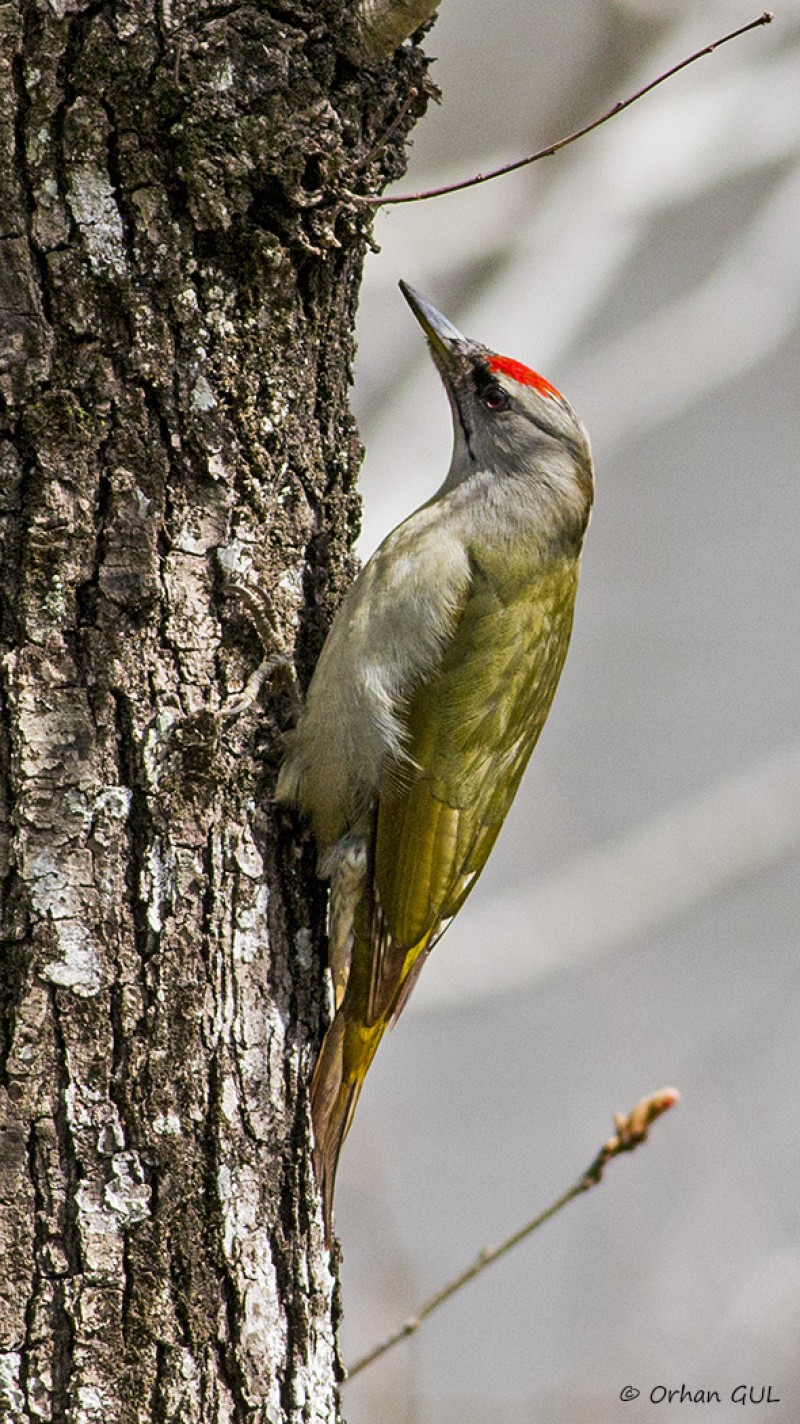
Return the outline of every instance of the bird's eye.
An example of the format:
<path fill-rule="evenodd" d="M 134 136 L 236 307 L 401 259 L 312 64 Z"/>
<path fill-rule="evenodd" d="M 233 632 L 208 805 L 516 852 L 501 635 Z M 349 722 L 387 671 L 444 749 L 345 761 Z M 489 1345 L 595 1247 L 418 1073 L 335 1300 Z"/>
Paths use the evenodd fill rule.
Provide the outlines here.
<path fill-rule="evenodd" d="M 502 387 L 495 383 L 491 383 L 485 387 L 482 393 L 483 402 L 487 410 L 494 412 L 505 410 L 509 405 L 509 397 Z"/>

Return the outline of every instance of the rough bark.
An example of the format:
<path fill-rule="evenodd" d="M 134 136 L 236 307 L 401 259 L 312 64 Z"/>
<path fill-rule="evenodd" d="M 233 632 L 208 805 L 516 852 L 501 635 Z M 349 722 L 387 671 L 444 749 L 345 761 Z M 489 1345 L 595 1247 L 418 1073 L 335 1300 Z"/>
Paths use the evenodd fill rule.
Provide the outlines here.
<path fill-rule="evenodd" d="M 370 69 L 351 65 L 354 4 L 331 0 L 229 6 L 126 0 L 15 0 L 0 7 L 0 609 L 2 720 L 0 735 L 0 1416 L 13 1421 L 255 1421 L 335 1418 L 336 1291 L 325 1253 L 308 1146 L 306 1086 L 326 1013 L 323 972 L 324 904 L 307 838 L 272 809 L 271 794 L 289 705 L 276 691 L 236 721 L 216 715 L 262 657 L 252 622 L 225 592 L 230 581 L 267 591 L 275 620 L 307 676 L 350 568 L 359 448 L 347 405 L 354 311 L 369 219 L 337 203 L 337 191 L 401 172 L 401 138 L 363 163 L 423 76 L 422 56 L 410 46 Z"/>

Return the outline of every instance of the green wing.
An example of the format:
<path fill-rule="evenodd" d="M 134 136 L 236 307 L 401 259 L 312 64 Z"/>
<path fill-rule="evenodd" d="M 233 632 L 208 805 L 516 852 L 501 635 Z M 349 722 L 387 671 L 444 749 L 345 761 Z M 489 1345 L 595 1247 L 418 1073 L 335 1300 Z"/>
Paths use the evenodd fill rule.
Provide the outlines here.
<path fill-rule="evenodd" d="M 312 1082 L 311 1103 L 316 1171 L 324 1197 L 328 1237 L 337 1160 L 368 1068 L 390 1020 L 400 1013 L 431 947 L 464 900 L 486 860 L 514 796 L 523 771 L 547 717 L 568 646 L 577 581 L 577 562 L 564 560 L 533 580 L 513 579 L 514 569 L 495 569 L 493 576 L 475 564 L 465 603 L 437 673 L 410 698 L 407 716 L 407 758 L 388 770 L 375 812 L 370 852 L 371 874 L 356 906 L 351 968 L 342 1001 L 325 1037 Z"/>
<path fill-rule="evenodd" d="M 389 769 L 376 812 L 368 1023 L 400 1011 L 426 955 L 466 897 L 488 857 L 547 716 L 567 652 L 577 585 L 577 566 L 565 560 L 507 593 L 502 579 L 475 566 L 465 605 L 437 674 L 414 694 L 408 709 L 407 763 Z"/>

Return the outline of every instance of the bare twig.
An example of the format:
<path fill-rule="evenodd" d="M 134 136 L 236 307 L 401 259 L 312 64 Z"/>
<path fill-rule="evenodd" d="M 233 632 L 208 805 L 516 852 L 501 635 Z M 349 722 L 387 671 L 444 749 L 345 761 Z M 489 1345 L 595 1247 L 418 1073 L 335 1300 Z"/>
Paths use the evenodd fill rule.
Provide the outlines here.
<path fill-rule="evenodd" d="M 422 191 L 385 196 L 346 193 L 347 200 L 358 204 L 375 207 L 423 201 L 480 185 L 552 155 L 598 128 L 675 75 L 704 56 L 709 55 L 726 43 L 756 28 L 771 23 L 773 12 L 765 11 L 757 18 L 698 50 L 669 69 L 625 99 L 616 103 L 601 116 L 552 144 L 520 159 L 515 160 L 484 173 L 479 173 L 469 178 Z"/>
<path fill-rule="evenodd" d="M 402 123 L 419 93 L 417 87 L 412 87 L 409 92 L 398 113 L 379 140 L 355 166 L 360 169 L 367 166 L 378 154 L 384 150 Z"/>
<path fill-rule="evenodd" d="M 629 1114 L 615 1114 L 614 1119 L 616 1131 L 604 1144 L 593 1161 L 575 1184 L 547 1208 L 497 1246 L 484 1248 L 472 1264 L 426 1301 L 416 1314 L 408 1319 L 401 1327 L 356 1361 L 348 1370 L 347 1379 L 352 1378 L 402 1340 L 416 1332 L 424 1320 L 490 1264 L 506 1254 L 577 1197 L 600 1182 L 607 1163 L 623 1153 L 633 1150 L 646 1140 L 651 1124 L 679 1100 L 679 1092 L 673 1088 L 665 1088 L 639 1102 Z"/>

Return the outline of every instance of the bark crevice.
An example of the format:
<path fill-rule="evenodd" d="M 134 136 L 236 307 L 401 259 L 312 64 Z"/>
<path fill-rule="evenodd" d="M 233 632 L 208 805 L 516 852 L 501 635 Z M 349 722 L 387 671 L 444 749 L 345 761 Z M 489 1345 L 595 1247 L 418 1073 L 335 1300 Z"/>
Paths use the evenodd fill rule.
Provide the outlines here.
<path fill-rule="evenodd" d="M 219 719 L 223 701 L 244 685 L 263 654 L 256 634 L 223 591 L 234 582 L 268 598 L 271 617 L 306 680 L 353 565 L 359 444 L 347 403 L 354 309 L 371 218 L 350 208 L 342 188 L 347 173 L 376 185 L 402 172 L 404 123 L 384 149 L 373 151 L 412 89 L 422 92 L 425 60 L 413 45 L 362 71 L 345 57 L 353 6 L 343 0 L 176 9 L 172 26 L 140 0 L 71 12 L 33 0 L 16 0 L 0 17 L 0 212 L 20 214 L 14 230 L 0 237 L 0 950 L 0 1406 L 12 1421 L 48 1418 L 55 1424 L 257 1424 L 336 1420 L 337 1306 L 309 1154 L 306 1086 L 327 1013 L 323 971 L 325 902 L 309 837 L 271 804 L 289 706 L 276 685 L 238 719 Z"/>

